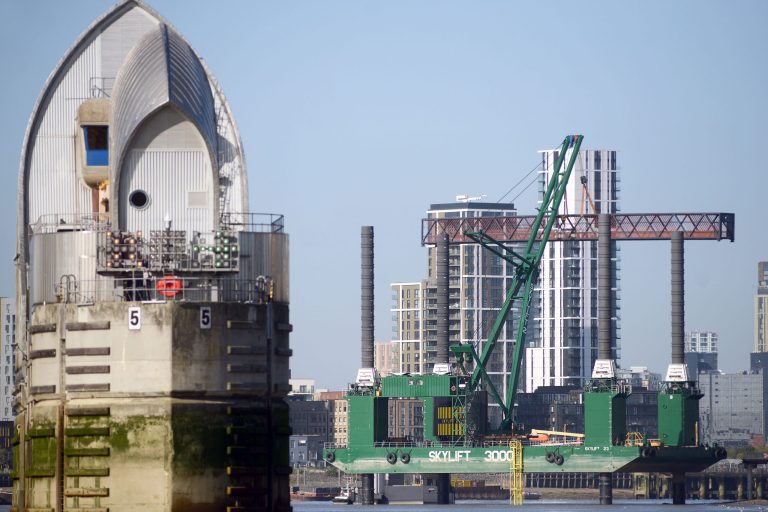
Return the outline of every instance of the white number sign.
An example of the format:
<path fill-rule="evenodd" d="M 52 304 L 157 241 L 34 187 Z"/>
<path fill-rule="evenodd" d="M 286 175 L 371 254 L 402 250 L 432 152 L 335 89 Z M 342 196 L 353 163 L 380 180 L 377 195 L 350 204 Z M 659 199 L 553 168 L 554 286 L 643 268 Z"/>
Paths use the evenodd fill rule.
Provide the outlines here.
<path fill-rule="evenodd" d="M 141 326 L 141 307 L 128 307 L 128 326 L 129 330 L 140 330 Z"/>
<path fill-rule="evenodd" d="M 200 329 L 210 329 L 212 324 L 212 316 L 210 307 L 200 307 Z"/>

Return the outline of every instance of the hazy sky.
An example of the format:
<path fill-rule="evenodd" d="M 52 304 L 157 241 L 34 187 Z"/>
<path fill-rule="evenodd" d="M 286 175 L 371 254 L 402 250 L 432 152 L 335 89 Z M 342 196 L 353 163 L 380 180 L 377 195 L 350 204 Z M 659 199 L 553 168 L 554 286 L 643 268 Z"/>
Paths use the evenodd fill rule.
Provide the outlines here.
<path fill-rule="evenodd" d="M 761 155 L 768 118 L 768 1 L 523 2 L 501 1 L 180 1 L 160 0 L 150 3 L 186 36 L 222 84 L 241 131 L 247 157 L 252 211 L 284 213 L 291 240 L 292 376 L 316 378 L 319 386 L 338 388 L 353 379 L 360 357 L 359 226 L 376 226 L 376 339 L 391 337 L 390 283 L 425 278 L 426 254 L 420 243 L 420 221 L 430 203 L 453 201 L 456 194 L 485 194 L 493 202 L 538 162 L 537 150 L 556 146 L 567 133 L 584 133 L 584 147 L 619 150 L 622 212 L 718 211 L 736 213 L 736 242 L 691 242 L 686 244 L 686 328 L 719 332 L 721 368 L 731 372 L 746 368 L 752 347 L 756 262 L 768 258 L 765 211 L 768 180 Z M 21 143 L 29 115 L 47 77 L 72 42 L 112 1 L 0 1 L 0 57 L 3 63 L 0 119 L 0 260 L 0 294 L 13 295 L 17 172 Z M 663 372 L 669 360 L 669 243 L 624 241 L 621 247 L 621 365 L 644 365 Z M 532 213 L 536 199 L 534 187 L 516 201 L 520 214 Z"/>

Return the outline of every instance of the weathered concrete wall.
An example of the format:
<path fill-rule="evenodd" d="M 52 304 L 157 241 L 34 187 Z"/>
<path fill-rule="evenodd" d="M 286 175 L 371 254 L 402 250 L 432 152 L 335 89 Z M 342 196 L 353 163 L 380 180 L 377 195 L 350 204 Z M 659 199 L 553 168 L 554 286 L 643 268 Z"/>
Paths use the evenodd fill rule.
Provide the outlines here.
<path fill-rule="evenodd" d="M 225 303 L 196 304 L 104 303 L 92 306 L 48 305 L 36 308 L 32 317 L 30 383 L 16 421 L 14 495 L 17 510 L 56 510 L 60 501 L 66 509 L 84 509 L 106 511 L 220 511 L 232 506 L 289 510 L 288 413 L 282 398 L 288 389 L 288 306 L 283 304 L 264 305 Z M 130 307 L 141 307 L 141 329 L 128 329 Z M 201 328 L 201 307 L 210 308 L 210 329 Z"/>

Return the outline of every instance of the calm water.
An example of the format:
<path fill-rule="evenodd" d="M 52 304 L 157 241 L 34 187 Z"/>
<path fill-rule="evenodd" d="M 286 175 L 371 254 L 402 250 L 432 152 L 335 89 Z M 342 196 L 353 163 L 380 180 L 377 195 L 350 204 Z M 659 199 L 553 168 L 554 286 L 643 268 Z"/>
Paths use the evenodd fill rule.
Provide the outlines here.
<path fill-rule="evenodd" d="M 380 512 L 403 512 L 407 511 L 430 512 L 469 510 L 480 512 L 510 512 L 514 510 L 541 512 L 592 511 L 590 512 L 613 511 L 646 512 L 671 512 L 677 510 L 683 510 L 693 512 L 718 512 L 761 511 L 768 512 L 768 506 L 760 505 L 754 505 L 748 506 L 735 504 L 703 503 L 692 502 L 682 507 L 672 507 L 668 501 L 661 500 L 629 501 L 619 501 L 611 506 L 599 506 L 596 502 L 586 501 L 548 501 L 542 500 L 535 503 L 527 503 L 520 507 L 512 507 L 505 501 L 463 501 L 453 505 L 445 506 L 395 506 L 391 505 L 377 506 L 335 505 L 329 502 L 293 502 L 293 508 L 295 512 L 375 511 Z"/>

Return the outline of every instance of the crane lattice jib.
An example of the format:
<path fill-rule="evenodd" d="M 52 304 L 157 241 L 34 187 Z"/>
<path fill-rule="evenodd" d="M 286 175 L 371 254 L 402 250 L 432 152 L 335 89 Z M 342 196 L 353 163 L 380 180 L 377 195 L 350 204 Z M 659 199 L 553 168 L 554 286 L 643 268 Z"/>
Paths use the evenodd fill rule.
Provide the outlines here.
<path fill-rule="evenodd" d="M 479 356 L 471 344 L 451 346 L 451 350 L 463 363 L 466 356 L 476 362 L 469 383 L 470 390 L 476 389 L 482 381 L 493 399 L 501 406 L 503 418 L 501 430 L 508 429 L 512 421 L 513 398 L 516 392 L 522 358 L 523 339 L 525 335 L 533 286 L 538 278 L 540 262 L 547 242 L 558 217 L 557 212 L 563 197 L 583 139 L 581 135 L 567 136 L 562 144 L 550 179 L 537 213 L 530 227 L 530 235 L 521 254 L 512 250 L 482 231 L 465 232 L 464 235 L 514 266 L 513 286 L 509 289 L 482 351 Z M 522 298 L 520 320 L 517 325 L 513 360 L 510 365 L 510 373 L 507 396 L 505 401 L 485 371 L 501 331 L 514 302 Z M 563 166 L 569 148 L 571 151 L 567 166 L 563 170 Z"/>

